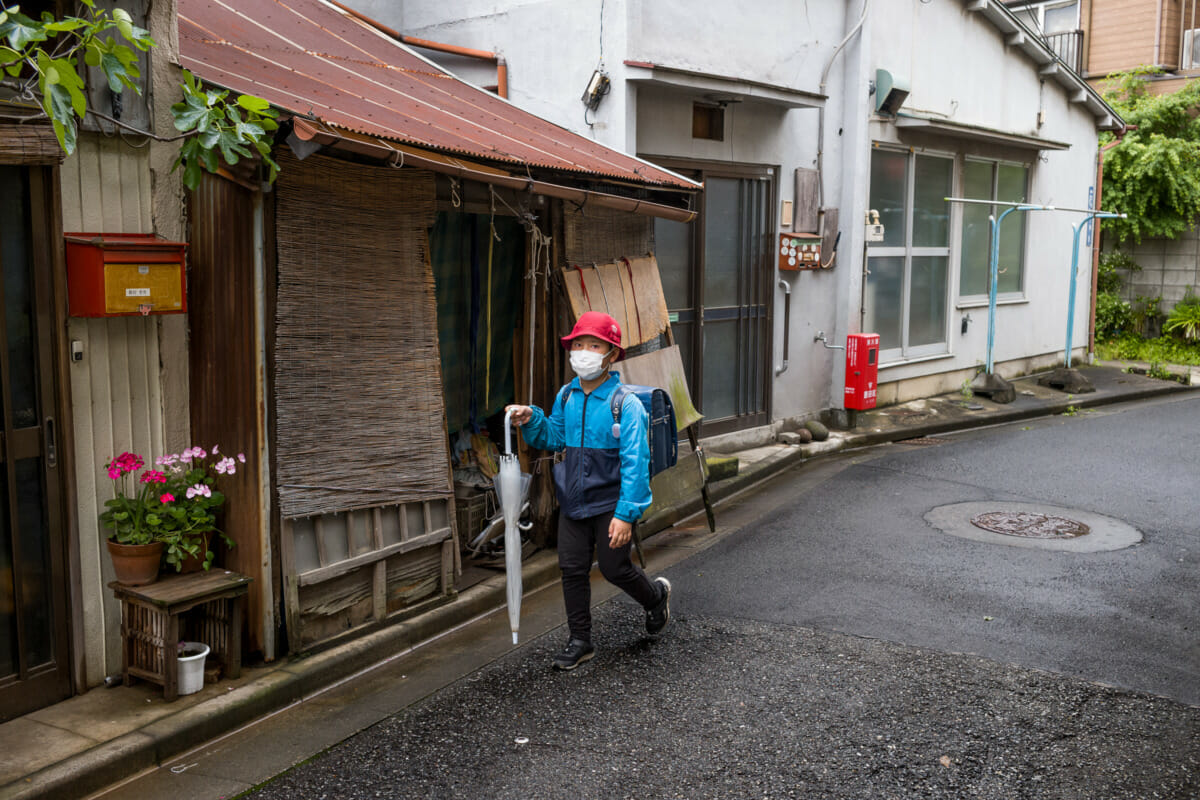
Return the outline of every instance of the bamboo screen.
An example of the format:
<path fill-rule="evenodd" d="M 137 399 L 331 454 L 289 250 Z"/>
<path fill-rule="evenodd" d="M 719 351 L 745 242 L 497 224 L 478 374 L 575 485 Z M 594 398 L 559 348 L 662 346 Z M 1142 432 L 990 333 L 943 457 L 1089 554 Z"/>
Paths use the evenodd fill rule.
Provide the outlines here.
<path fill-rule="evenodd" d="M 278 285 L 276 315 L 275 387 L 279 505 L 283 517 L 292 518 L 395 503 L 445 498 L 452 492 L 444 421 L 433 276 L 428 261 L 426 232 L 434 220 L 434 180 L 431 173 L 360 165 L 315 155 L 301 162 L 284 153 L 277 185 Z"/>
<path fill-rule="evenodd" d="M 608 262 L 626 256 L 646 254 L 652 250 L 653 219 L 647 216 L 597 207 L 574 209 L 568 204 L 564 222 L 565 232 L 564 258 L 569 263 L 587 264 L 594 262 Z"/>
<path fill-rule="evenodd" d="M 49 124 L 29 123 L 22 124 L 0 123 L 0 164 L 11 165 L 52 165 L 61 163 L 64 158 L 64 154 Z"/>

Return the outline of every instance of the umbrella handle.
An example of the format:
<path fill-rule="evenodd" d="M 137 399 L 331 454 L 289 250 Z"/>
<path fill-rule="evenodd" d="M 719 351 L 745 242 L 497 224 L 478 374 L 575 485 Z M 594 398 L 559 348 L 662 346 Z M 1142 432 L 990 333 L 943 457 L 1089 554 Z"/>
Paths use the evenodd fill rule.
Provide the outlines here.
<path fill-rule="evenodd" d="M 516 409 L 511 408 L 505 413 L 504 424 L 505 454 L 508 455 L 512 455 L 511 440 L 511 418 L 515 410 Z"/>

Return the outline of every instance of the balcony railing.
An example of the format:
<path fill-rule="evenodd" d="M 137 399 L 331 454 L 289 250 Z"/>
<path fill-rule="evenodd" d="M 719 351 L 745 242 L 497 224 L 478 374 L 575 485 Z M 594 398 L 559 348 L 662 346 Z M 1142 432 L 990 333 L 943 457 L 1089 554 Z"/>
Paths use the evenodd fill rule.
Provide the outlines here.
<path fill-rule="evenodd" d="M 1082 53 L 1083 33 L 1082 29 L 1052 34 L 1044 36 L 1044 41 L 1058 56 L 1064 63 L 1077 73 L 1081 71 L 1082 63 Z"/>

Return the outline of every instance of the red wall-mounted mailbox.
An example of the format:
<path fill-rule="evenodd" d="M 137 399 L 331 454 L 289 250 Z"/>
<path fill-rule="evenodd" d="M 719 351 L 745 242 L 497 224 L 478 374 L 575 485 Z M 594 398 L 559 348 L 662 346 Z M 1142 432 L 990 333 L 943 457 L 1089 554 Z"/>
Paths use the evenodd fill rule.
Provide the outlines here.
<path fill-rule="evenodd" d="M 851 334 L 847 337 L 844 402 L 845 409 L 865 410 L 875 408 L 877 399 L 877 382 L 879 334 Z"/>
<path fill-rule="evenodd" d="M 66 233 L 65 237 L 70 315 L 76 317 L 105 317 L 186 312 L 185 243 L 173 242 L 148 234 Z"/>

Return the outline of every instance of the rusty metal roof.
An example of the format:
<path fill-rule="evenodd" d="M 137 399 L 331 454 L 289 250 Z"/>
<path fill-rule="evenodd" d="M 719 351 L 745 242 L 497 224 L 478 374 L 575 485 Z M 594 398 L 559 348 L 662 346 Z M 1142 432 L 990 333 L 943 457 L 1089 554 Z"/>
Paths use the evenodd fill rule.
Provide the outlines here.
<path fill-rule="evenodd" d="M 699 185 L 652 164 L 604 146 L 522 110 L 502 98 L 455 77 L 379 30 L 322 0 L 178 0 L 180 64 L 203 80 L 237 92 L 255 95 L 296 116 L 312 118 L 332 127 L 432 150 L 520 166 L 538 167 L 686 191 L 698 189 Z"/>

